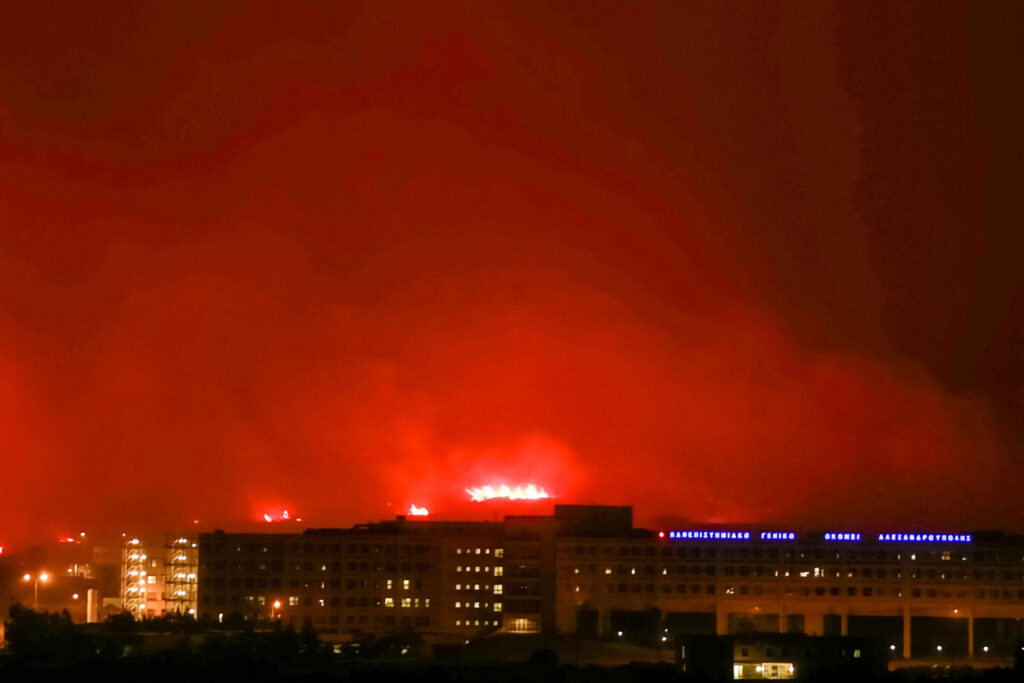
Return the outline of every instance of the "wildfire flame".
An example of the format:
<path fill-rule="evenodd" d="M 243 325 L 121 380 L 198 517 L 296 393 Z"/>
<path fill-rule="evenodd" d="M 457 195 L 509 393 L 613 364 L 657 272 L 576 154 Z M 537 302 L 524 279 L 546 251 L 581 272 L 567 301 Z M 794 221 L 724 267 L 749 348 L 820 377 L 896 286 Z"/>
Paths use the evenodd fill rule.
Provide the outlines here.
<path fill-rule="evenodd" d="M 551 497 L 543 488 L 531 483 L 527 485 L 518 485 L 514 489 L 504 484 L 497 486 L 486 485 L 481 487 L 465 489 L 473 501 L 482 501 L 497 498 L 505 498 L 511 500 L 531 500 L 542 499 Z"/>
<path fill-rule="evenodd" d="M 414 504 L 412 504 L 409 511 L 409 515 L 416 516 L 425 516 L 429 515 L 429 510 L 424 507 L 418 507 Z"/>
<path fill-rule="evenodd" d="M 268 523 L 291 521 L 289 510 L 285 509 L 278 513 L 273 511 L 264 513 L 262 518 Z M 295 520 L 301 522 L 301 517 Z"/>

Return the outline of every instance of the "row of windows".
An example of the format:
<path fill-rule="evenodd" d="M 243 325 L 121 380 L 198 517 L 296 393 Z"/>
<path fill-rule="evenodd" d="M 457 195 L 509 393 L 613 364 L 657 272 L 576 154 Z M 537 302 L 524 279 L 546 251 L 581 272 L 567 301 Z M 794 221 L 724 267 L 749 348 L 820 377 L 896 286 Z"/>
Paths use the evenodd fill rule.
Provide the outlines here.
<path fill-rule="evenodd" d="M 494 612 L 498 613 L 502 612 L 502 602 L 494 602 L 492 606 L 491 603 L 478 601 L 468 602 L 456 601 L 454 604 L 455 609 L 490 609 Z"/>
<path fill-rule="evenodd" d="M 723 576 L 766 576 L 786 578 L 794 577 L 807 578 L 862 578 L 903 579 L 903 569 L 880 567 L 848 567 L 842 570 L 822 567 L 771 569 L 767 572 L 763 566 L 737 566 L 729 565 L 721 568 Z M 913 569 L 910 573 L 911 579 L 948 580 L 967 580 L 972 577 L 978 581 L 1024 581 L 1024 572 L 1017 570 L 975 570 L 957 569 L 945 570 L 931 568 L 927 569 Z M 618 565 L 602 569 L 605 575 L 632 576 L 640 575 L 651 576 L 659 573 L 663 576 L 673 575 L 684 576 L 716 576 L 716 567 L 711 565 L 676 565 L 672 567 L 662 567 L 659 572 L 653 565 L 636 566 Z M 573 567 L 572 575 L 596 574 L 596 565 L 589 565 L 583 568 Z"/>
<path fill-rule="evenodd" d="M 396 599 L 391 597 L 359 598 L 348 597 L 345 601 L 345 606 L 350 607 L 415 608 L 430 608 L 430 598 L 410 597 L 404 597 Z M 203 596 L 200 601 L 204 605 L 222 605 L 227 604 L 265 607 L 269 604 L 267 596 L 263 595 L 243 595 L 233 594 L 228 596 L 219 595 L 215 596 Z M 285 603 L 290 607 L 341 607 L 341 601 L 340 597 L 320 598 L 290 595 L 286 598 Z"/>
<path fill-rule="evenodd" d="M 490 573 L 491 569 L 491 566 L 467 565 L 456 566 L 456 572 Z M 502 576 L 504 572 L 503 566 L 495 566 L 493 569 L 493 576 Z"/>
<path fill-rule="evenodd" d="M 798 587 L 787 586 L 782 589 L 786 596 L 847 597 L 879 597 L 898 598 L 903 596 L 903 590 L 898 587 L 884 586 L 812 587 L 802 586 Z M 696 595 L 715 595 L 716 587 L 711 584 L 660 584 L 661 594 Z M 969 596 L 967 589 L 954 592 L 931 588 L 913 588 L 909 595 L 914 598 L 922 598 L 965 599 Z M 975 599 L 1024 600 L 1024 589 L 1009 590 L 979 589 L 972 592 Z M 656 593 L 656 583 L 608 584 L 607 589 L 609 593 L 631 594 Z M 725 586 L 723 590 L 725 595 L 764 595 L 764 587 L 760 585 Z M 595 589 L 593 585 L 573 584 L 571 590 L 577 593 Z M 768 592 L 774 594 L 776 590 L 772 589 Z"/>
<path fill-rule="evenodd" d="M 428 583 L 420 579 L 379 579 L 374 581 L 347 579 L 344 585 L 347 590 L 371 589 L 376 590 L 423 590 Z M 206 583 L 217 588 L 223 588 L 227 586 L 234 588 L 244 587 L 248 588 L 259 587 L 268 587 L 277 588 L 282 586 L 283 581 L 277 578 L 271 579 L 262 578 L 258 579 L 248 578 L 243 580 L 238 578 L 226 579 L 221 576 Z M 303 580 L 295 578 L 288 580 L 288 587 L 310 590 L 339 590 L 341 586 L 341 579 L 319 580 Z"/>
<path fill-rule="evenodd" d="M 645 544 L 641 545 L 574 545 L 571 551 L 578 556 L 652 557 L 656 555 L 667 557 L 713 558 L 717 556 L 727 558 L 811 558 L 815 559 L 840 558 L 885 561 L 894 559 L 900 560 L 904 551 L 872 548 L 847 548 L 765 547 L 719 548 L 704 546 L 672 546 Z M 430 552 L 431 546 L 427 544 L 400 544 L 320 542 L 303 542 L 257 541 L 205 541 L 202 549 L 204 553 L 293 554 L 316 555 L 341 554 L 343 549 L 347 555 L 424 555 Z M 1007 550 L 979 550 L 971 552 L 975 562 L 1024 562 L 1024 554 L 1019 549 Z M 911 559 L 934 560 L 968 560 L 969 554 L 962 551 L 936 550 L 923 549 L 911 552 Z M 456 554 L 490 554 L 493 549 L 482 547 L 458 547 Z M 494 548 L 493 555 L 501 558 L 502 548 Z"/>
<path fill-rule="evenodd" d="M 655 584 L 651 583 L 645 584 L 635 583 L 631 584 L 620 583 L 616 584 L 607 584 L 608 593 L 655 593 Z M 715 584 L 676 584 L 674 592 L 680 594 L 701 595 L 699 594 L 711 595 L 715 594 Z M 673 593 L 673 586 L 669 584 L 662 584 L 662 593 Z M 572 587 L 573 592 L 580 592 L 588 589 L 580 584 Z M 594 590 L 592 585 L 589 590 Z"/>
<path fill-rule="evenodd" d="M 455 548 L 455 553 L 458 555 L 466 554 L 464 555 L 492 555 L 492 548 L 483 548 L 479 547 L 473 548 Z M 500 558 L 504 556 L 504 550 L 501 548 L 495 548 L 493 551 L 493 557 Z"/>
<path fill-rule="evenodd" d="M 469 592 L 484 591 L 486 592 L 491 590 L 491 584 L 460 584 L 458 583 L 454 585 L 454 590 L 462 592 Z M 493 590 L 494 594 L 501 594 L 503 589 L 503 584 L 495 584 Z"/>
<path fill-rule="evenodd" d="M 204 543 L 202 549 L 203 553 L 213 553 L 222 554 L 226 552 L 256 554 L 282 554 L 287 551 L 291 554 L 319 555 L 332 554 L 336 555 L 342 552 L 342 543 L 303 543 L 259 542 L 258 541 L 227 543 L 222 542 Z M 361 554 L 368 555 L 393 555 L 397 554 L 414 555 L 426 555 L 429 551 L 429 546 L 425 544 L 406 544 L 402 545 L 386 544 L 347 544 L 344 551 L 349 555 Z"/>
<path fill-rule="evenodd" d="M 229 561 L 217 560 L 212 562 L 206 561 L 201 565 L 203 570 L 223 571 L 227 569 L 233 571 L 260 572 L 282 572 L 286 570 L 286 563 L 281 560 L 259 561 L 254 560 L 238 561 Z M 363 571 L 410 571 L 425 572 L 431 570 L 431 563 L 405 561 L 400 563 L 391 561 L 383 562 L 362 562 L 348 561 L 345 568 L 350 572 Z M 287 571 L 294 572 L 321 573 L 329 571 L 336 572 L 341 571 L 341 561 L 315 563 L 309 560 L 301 562 L 291 562 L 287 564 Z"/>
<path fill-rule="evenodd" d="M 721 557 L 727 560 L 735 558 L 806 559 L 861 561 L 902 561 L 906 550 L 865 549 L 799 548 L 717 548 L 696 546 L 682 547 L 661 547 L 660 551 L 652 545 L 636 546 L 592 546 L 575 545 L 571 552 L 577 556 L 653 557 L 657 556 L 696 559 Z M 912 561 L 969 561 L 971 554 L 958 550 L 914 550 L 906 555 Z M 978 551 L 973 552 L 974 563 L 989 562 L 993 563 L 1024 562 L 1024 554 L 1019 551 Z"/>
<path fill-rule="evenodd" d="M 459 619 L 455 620 L 455 626 L 500 626 L 501 624 L 500 620 L 491 620 L 483 619 L 485 620 L 476 619 L 470 620 L 468 619 L 464 620 Z"/>

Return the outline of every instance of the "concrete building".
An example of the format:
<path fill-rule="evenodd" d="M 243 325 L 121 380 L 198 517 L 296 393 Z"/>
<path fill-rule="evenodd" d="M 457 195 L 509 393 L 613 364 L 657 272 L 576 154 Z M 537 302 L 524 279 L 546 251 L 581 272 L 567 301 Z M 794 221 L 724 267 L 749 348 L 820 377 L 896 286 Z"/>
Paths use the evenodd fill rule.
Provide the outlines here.
<path fill-rule="evenodd" d="M 826 531 L 813 533 L 755 528 L 662 530 L 634 529 L 630 507 L 557 506 L 553 517 L 508 517 L 502 522 L 438 522 L 400 519 L 345 529 L 317 529 L 298 534 L 202 534 L 199 538 L 198 614 L 222 621 L 234 614 L 247 618 L 279 618 L 299 624 L 308 619 L 325 634 L 418 630 L 466 635 L 545 631 L 649 641 L 667 632 L 673 637 L 761 632 L 864 636 L 882 640 L 892 656 L 910 658 L 1007 658 L 1019 647 L 1024 609 L 1024 537 L 999 534 Z"/>
<path fill-rule="evenodd" d="M 198 543 L 194 537 L 175 532 L 158 537 L 144 539 L 125 535 L 122 540 L 120 582 L 120 608 L 137 618 L 150 618 L 173 614 L 196 614 L 198 575 Z"/>

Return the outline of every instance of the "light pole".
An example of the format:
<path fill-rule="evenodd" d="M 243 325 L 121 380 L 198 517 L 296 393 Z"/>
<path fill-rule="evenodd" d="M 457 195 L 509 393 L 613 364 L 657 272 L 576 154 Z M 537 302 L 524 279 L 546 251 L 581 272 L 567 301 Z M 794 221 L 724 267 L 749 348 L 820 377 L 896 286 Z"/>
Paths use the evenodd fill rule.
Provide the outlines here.
<path fill-rule="evenodd" d="M 33 610 L 37 610 L 38 606 L 38 596 L 39 582 L 41 581 L 45 583 L 49 579 L 49 575 L 45 571 L 39 573 L 34 577 L 28 573 L 24 574 L 23 579 L 25 581 L 34 581 L 34 593 Z"/>

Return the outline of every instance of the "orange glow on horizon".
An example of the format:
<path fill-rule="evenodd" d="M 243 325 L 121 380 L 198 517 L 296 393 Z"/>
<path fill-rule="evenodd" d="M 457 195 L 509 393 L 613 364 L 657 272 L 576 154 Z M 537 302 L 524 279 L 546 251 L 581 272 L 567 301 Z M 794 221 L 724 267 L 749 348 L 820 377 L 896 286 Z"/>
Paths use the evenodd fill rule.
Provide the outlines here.
<path fill-rule="evenodd" d="M 496 486 L 485 485 L 481 487 L 468 488 L 464 489 L 470 496 L 472 500 L 478 502 L 498 498 L 505 498 L 511 500 L 533 500 L 551 498 L 552 496 L 545 491 L 543 487 L 537 487 L 534 483 L 526 485 L 518 485 L 514 489 L 504 484 Z"/>
<path fill-rule="evenodd" d="M 291 521 L 300 522 L 303 520 L 299 517 L 293 517 L 288 509 L 280 509 L 268 510 L 262 514 L 262 520 L 268 523 L 288 522 Z"/>
<path fill-rule="evenodd" d="M 416 516 L 429 516 L 429 510 L 425 507 L 419 507 L 414 504 L 412 504 L 409 511 L 409 515 Z"/>

